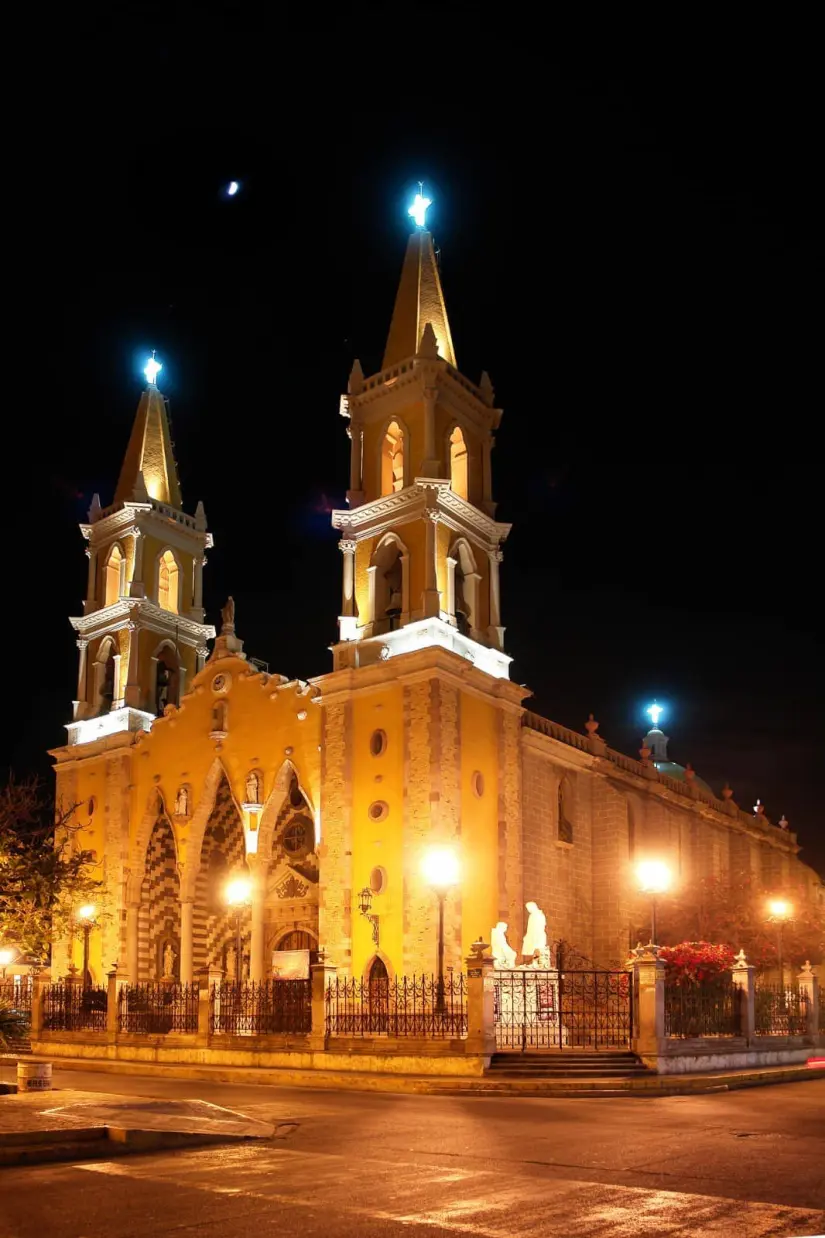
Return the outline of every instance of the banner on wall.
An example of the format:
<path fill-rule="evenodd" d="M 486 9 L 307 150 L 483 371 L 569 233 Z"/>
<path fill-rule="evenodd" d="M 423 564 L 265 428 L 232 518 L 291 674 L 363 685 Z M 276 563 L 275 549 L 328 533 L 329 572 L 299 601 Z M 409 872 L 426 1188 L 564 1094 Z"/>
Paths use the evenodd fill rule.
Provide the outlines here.
<path fill-rule="evenodd" d="M 272 977 L 278 979 L 308 979 L 310 974 L 309 968 L 310 964 L 310 951 L 306 949 L 296 950 L 272 951 Z"/>

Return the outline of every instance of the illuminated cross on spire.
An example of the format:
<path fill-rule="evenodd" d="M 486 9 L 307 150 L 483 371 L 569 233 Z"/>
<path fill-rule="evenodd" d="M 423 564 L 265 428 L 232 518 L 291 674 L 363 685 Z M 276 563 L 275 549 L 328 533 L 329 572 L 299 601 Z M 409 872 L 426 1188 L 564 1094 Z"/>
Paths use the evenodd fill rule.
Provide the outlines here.
<path fill-rule="evenodd" d="M 152 356 L 147 362 L 144 368 L 144 373 L 148 383 L 152 386 L 156 385 L 156 377 L 162 368 L 162 364 L 156 361 L 155 356 L 155 351 L 153 348 Z"/>
<path fill-rule="evenodd" d="M 658 728 L 659 719 L 664 711 L 665 710 L 655 702 L 647 708 L 646 711 L 650 717 L 654 728 Z"/>
<path fill-rule="evenodd" d="M 428 208 L 432 203 L 432 200 L 423 195 L 423 183 L 419 181 L 419 191 L 416 195 L 412 204 L 408 210 L 408 214 L 412 217 L 418 227 L 424 229 L 426 226 L 426 212 Z"/>

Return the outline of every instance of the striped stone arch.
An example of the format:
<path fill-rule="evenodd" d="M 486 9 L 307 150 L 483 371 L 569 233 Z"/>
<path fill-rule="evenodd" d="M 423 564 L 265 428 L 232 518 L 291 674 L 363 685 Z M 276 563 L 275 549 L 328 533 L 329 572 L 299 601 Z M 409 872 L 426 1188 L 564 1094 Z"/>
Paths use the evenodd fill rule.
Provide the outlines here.
<path fill-rule="evenodd" d="M 185 857 L 181 872 L 181 901 L 192 901 L 195 897 L 195 890 L 205 832 L 216 801 L 219 787 L 224 778 L 231 789 L 231 782 L 228 774 L 220 759 L 215 758 L 205 778 L 200 797 L 188 824 Z M 240 808 L 236 801 L 235 805 L 240 817 Z"/>
<path fill-rule="evenodd" d="M 141 889 L 145 873 L 148 847 L 155 825 L 159 818 L 167 816 L 165 803 L 159 787 L 154 787 L 150 793 L 144 813 L 142 817 L 130 851 L 127 886 L 127 902 L 138 903 L 141 897 Z M 178 841 L 174 828 L 170 824 L 177 854 L 179 850 Z"/>
<path fill-rule="evenodd" d="M 316 842 L 318 835 L 316 811 L 311 798 L 302 782 L 299 771 L 291 760 L 285 759 L 276 776 L 272 791 L 267 799 L 262 812 L 259 826 L 258 849 L 259 864 L 268 863 L 271 856 L 275 829 L 288 794 L 293 776 L 296 778 L 300 790 L 305 800 L 315 828 Z"/>

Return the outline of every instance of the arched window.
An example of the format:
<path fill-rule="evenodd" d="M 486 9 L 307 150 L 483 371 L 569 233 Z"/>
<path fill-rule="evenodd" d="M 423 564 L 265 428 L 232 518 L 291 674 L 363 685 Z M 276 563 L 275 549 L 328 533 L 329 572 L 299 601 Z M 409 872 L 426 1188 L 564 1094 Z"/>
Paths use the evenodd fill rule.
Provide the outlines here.
<path fill-rule="evenodd" d="M 170 647 L 166 645 L 158 654 L 156 663 L 155 702 L 155 713 L 159 716 L 163 716 L 166 704 L 179 704 L 179 673 L 177 663 Z"/>
<path fill-rule="evenodd" d="M 381 494 L 386 495 L 399 491 L 404 488 L 404 434 L 398 423 L 394 421 L 387 427 L 382 444 L 381 465 Z"/>
<path fill-rule="evenodd" d="M 178 565 L 171 550 L 166 550 L 160 557 L 158 564 L 158 604 L 162 609 L 174 613 L 179 613 L 179 570 Z"/>
<path fill-rule="evenodd" d="M 284 936 L 275 948 L 279 951 L 304 950 L 314 951 L 316 948 L 316 943 L 314 938 L 310 933 L 300 930 L 293 930 Z"/>
<path fill-rule="evenodd" d="M 466 539 L 461 538 L 452 546 L 448 560 L 448 609 L 454 616 L 458 630 L 468 636 L 479 626 L 478 597 L 479 574 L 477 570 L 474 556 Z"/>
<path fill-rule="evenodd" d="M 370 561 L 371 616 L 373 624 L 372 635 L 395 630 L 408 620 L 408 558 L 406 548 L 394 534 L 387 534 L 376 548 Z"/>
<path fill-rule="evenodd" d="M 213 703 L 212 714 L 212 735 L 225 735 L 228 731 L 228 705 L 226 701 L 220 700 Z"/>
<path fill-rule="evenodd" d="M 104 605 L 108 606 L 118 601 L 126 590 L 126 564 L 125 557 L 119 545 L 115 544 L 111 548 L 105 569 L 105 594 Z"/>
<path fill-rule="evenodd" d="M 382 1033 L 389 1030 L 389 976 L 385 963 L 377 954 L 373 959 L 369 971 L 367 989 L 370 1030 L 376 1033 Z"/>
<path fill-rule="evenodd" d="M 573 823 L 570 815 L 572 795 L 569 782 L 566 778 L 562 778 L 559 783 L 558 794 L 558 827 L 557 836 L 559 841 L 571 844 L 573 843 Z"/>
<path fill-rule="evenodd" d="M 468 499 L 468 460 L 467 449 L 463 433 L 457 425 L 450 436 L 450 474 L 452 490 L 464 499 Z"/>
<path fill-rule="evenodd" d="M 100 714 L 108 713 L 112 708 L 113 702 L 117 694 L 117 686 L 116 682 L 119 658 L 116 654 L 116 648 L 112 638 L 102 641 L 95 663 L 95 681 L 98 710 Z"/>

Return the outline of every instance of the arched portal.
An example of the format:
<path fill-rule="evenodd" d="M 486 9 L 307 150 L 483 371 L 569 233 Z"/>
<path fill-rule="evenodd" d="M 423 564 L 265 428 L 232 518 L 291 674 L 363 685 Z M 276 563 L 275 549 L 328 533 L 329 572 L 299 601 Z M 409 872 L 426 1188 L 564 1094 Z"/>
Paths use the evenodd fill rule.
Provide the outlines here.
<path fill-rule="evenodd" d="M 180 950 L 179 927 L 180 920 L 179 879 L 174 835 L 168 818 L 161 813 L 155 822 L 147 846 L 144 873 L 140 891 L 140 906 L 138 916 L 138 976 L 141 981 L 160 980 L 167 972 L 178 979 L 180 972 Z"/>
<path fill-rule="evenodd" d="M 246 868 L 244 835 L 241 819 L 226 778 L 222 777 L 217 789 L 216 798 L 205 829 L 195 885 L 195 898 L 193 914 L 193 963 L 195 971 L 208 966 L 220 967 L 229 972 L 225 979 L 234 980 L 236 913 L 228 907 L 225 896 L 227 882 L 233 876 L 249 876 Z M 250 909 L 246 907 L 240 911 L 243 960 L 242 975 L 248 979 L 250 924 Z"/>

